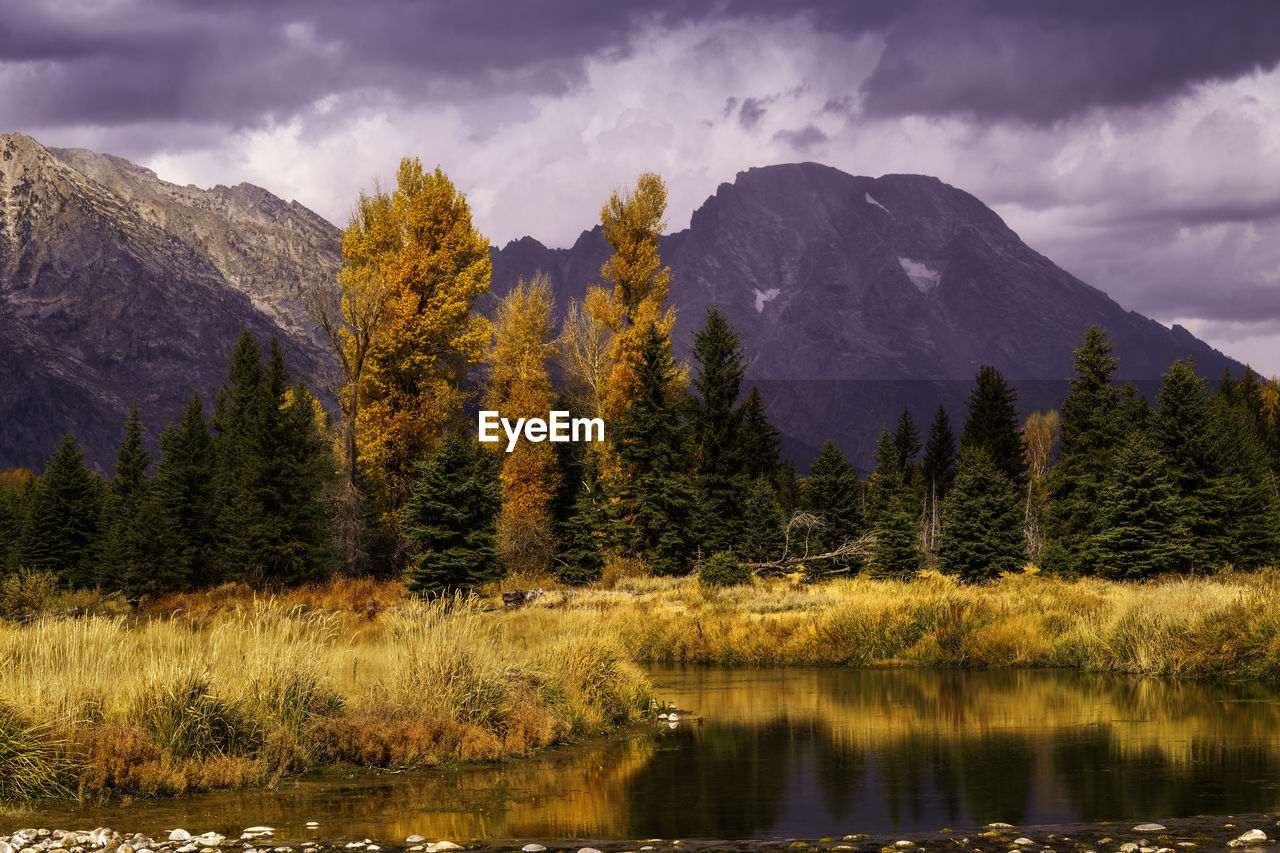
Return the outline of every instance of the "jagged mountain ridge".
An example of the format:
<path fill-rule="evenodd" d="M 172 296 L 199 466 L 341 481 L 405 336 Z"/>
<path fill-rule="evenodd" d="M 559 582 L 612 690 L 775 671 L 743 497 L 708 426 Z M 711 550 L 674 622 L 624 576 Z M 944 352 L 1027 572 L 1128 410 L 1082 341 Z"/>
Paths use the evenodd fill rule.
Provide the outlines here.
<path fill-rule="evenodd" d="M 749 169 L 724 185 L 693 214 L 689 228 L 661 238 L 661 255 L 672 271 L 671 302 L 678 307 L 675 348 L 684 357 L 709 305 L 717 305 L 739 332 L 750 363 L 746 378 L 764 391 L 780 428 L 804 446 L 791 448 L 802 458 L 827 438 L 837 439 L 866 470 L 879 427 L 891 424 L 906 405 L 924 430 L 938 403 L 946 403 L 958 431 L 969 384 L 980 365 L 992 364 L 1017 382 L 1025 410 L 1058 405 L 1072 373 L 1072 354 L 1091 323 L 1107 329 L 1121 363 L 1121 375 L 1147 391 L 1176 358 L 1193 356 L 1202 375 L 1218 377 L 1225 366 L 1242 367 L 1177 325 L 1171 329 L 1127 309 L 1025 245 L 995 212 L 971 195 L 926 175 L 854 176 L 824 165 L 803 163 Z M 609 250 L 597 226 L 568 249 L 550 249 L 527 237 L 494 251 L 494 293 L 505 293 L 519 277 L 548 272 L 561 308 L 598 277 Z"/>
<path fill-rule="evenodd" d="M 678 308 L 677 351 L 685 356 L 708 305 L 717 304 L 739 331 L 751 363 L 748 381 L 760 385 L 800 461 L 828 436 L 840 442 L 865 469 L 877 429 L 909 404 L 923 423 L 940 400 L 948 405 L 958 428 L 969 381 L 978 365 L 990 362 L 1018 380 L 1025 407 L 1056 405 L 1064 392 L 1073 350 L 1090 321 L 1110 330 L 1126 376 L 1150 382 L 1176 357 L 1194 356 L 1204 375 L 1215 376 L 1231 361 L 1176 326 L 1172 331 L 1119 305 L 1024 245 L 993 211 L 969 194 L 923 176 L 856 177 L 815 163 L 752 168 L 724 185 L 694 214 L 689 228 L 662 238 L 662 255 L 674 272 L 671 299 Z M 177 415 L 194 389 L 211 403 L 239 329 L 281 337 L 294 367 L 316 387 L 329 378 L 331 365 L 306 317 L 306 290 L 335 285 L 340 264 L 340 230 L 311 211 L 249 184 L 205 190 L 171 184 L 120 158 L 80 150 L 45 148 L 25 135 L 0 136 L 0 466 L 40 466 L 60 434 L 73 429 L 94 462 L 109 470 L 124 414 L 134 401 L 155 431 Z M 494 250 L 494 296 L 541 268 L 550 273 L 561 309 L 597 278 L 609 251 L 597 226 L 567 249 L 551 249 L 528 237 Z"/>
<path fill-rule="evenodd" d="M 227 356 L 240 330 L 246 327 L 261 339 L 279 337 L 292 368 L 316 382 L 328 361 L 307 319 L 305 290 L 316 283 L 335 282 L 340 263 L 339 229 L 312 212 L 248 184 L 204 190 L 165 183 L 149 171 L 117 158 L 81 150 L 50 149 L 23 135 L 0 136 L 0 390 L 0 467 L 21 465 L 39 468 L 60 434 L 73 430 L 92 461 L 108 471 L 125 412 L 136 402 L 146 422 L 156 431 L 178 415 L 193 391 L 202 392 L 208 406 L 225 373 Z"/>

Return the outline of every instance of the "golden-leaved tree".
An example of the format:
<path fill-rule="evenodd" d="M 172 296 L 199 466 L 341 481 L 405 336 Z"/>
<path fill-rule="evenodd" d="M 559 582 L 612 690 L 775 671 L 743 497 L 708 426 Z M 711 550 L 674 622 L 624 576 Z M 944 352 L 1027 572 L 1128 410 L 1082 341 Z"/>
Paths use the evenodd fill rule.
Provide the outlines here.
<path fill-rule="evenodd" d="M 636 382 L 634 371 L 649 324 L 655 324 L 662 335 L 668 338 L 675 319 L 675 310 L 665 305 L 671 281 L 670 269 L 661 265 L 657 241 L 665 225 L 666 187 L 658 175 L 647 172 L 639 178 L 634 192 L 614 192 L 601 212 L 602 233 L 614 252 L 600 272 L 605 283 L 613 287 L 591 286 L 586 293 L 575 325 L 570 325 L 568 332 L 590 340 L 600 329 L 609 337 L 604 362 L 595 378 L 594 401 L 598 415 L 615 424 L 634 393 Z"/>
<path fill-rule="evenodd" d="M 439 168 L 427 173 L 417 158 L 404 158 L 399 166 L 395 191 L 362 194 L 342 241 L 344 263 L 338 305 L 329 307 L 325 324 L 343 367 L 345 386 L 340 395 L 346 425 L 343 453 L 346 488 L 353 493 L 358 471 L 364 476 L 384 525 L 390 529 L 412 488 L 416 464 L 429 456 L 443 428 L 457 415 L 466 395 L 461 383 L 470 368 L 481 360 L 490 337 L 490 323 L 471 311 L 475 299 L 489 289 L 491 275 L 488 242 L 473 225 L 466 198 Z"/>
<path fill-rule="evenodd" d="M 531 282 L 520 281 L 499 303 L 494 323 L 493 341 L 488 352 L 489 376 L 484 400 L 486 409 L 498 410 L 503 418 L 546 418 L 555 401 L 547 363 L 553 354 L 554 302 L 548 277 L 540 272 Z M 548 570 L 555 551 L 551 502 L 559 481 L 555 452 L 548 442 L 532 443 L 521 437 L 511 453 L 503 453 L 505 438 L 495 446 L 503 458 L 501 477 L 502 507 L 498 522 L 498 545 L 511 571 L 536 573 Z"/>

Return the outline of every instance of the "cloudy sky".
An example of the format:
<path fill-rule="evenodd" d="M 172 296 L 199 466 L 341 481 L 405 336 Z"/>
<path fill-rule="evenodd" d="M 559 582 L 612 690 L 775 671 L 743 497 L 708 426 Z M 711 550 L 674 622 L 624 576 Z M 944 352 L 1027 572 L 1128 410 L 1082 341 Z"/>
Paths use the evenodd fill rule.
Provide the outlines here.
<path fill-rule="evenodd" d="M 1169 324 L 1179 322 L 1228 353 L 1280 373 L 1280 4 L 1268 0 L 1061 0 L 830 0 L 805 3 L 401 0 L 355 3 L 348 0 L 4 0 L 0 22 L 0 131 L 22 131 L 49 145 L 84 147 L 128 157 L 181 184 L 257 183 L 343 224 L 360 189 L 391 177 L 402 155 L 440 165 L 468 195 L 480 229 L 498 245 L 527 233 L 551 245 L 565 245 L 592 224 L 610 191 L 649 169 L 662 173 L 670 188 L 669 226 L 677 231 L 717 185 L 748 166 L 813 159 L 856 174 L 927 173 L 970 191 L 995 208 L 1028 243 L 1129 307 Z"/>

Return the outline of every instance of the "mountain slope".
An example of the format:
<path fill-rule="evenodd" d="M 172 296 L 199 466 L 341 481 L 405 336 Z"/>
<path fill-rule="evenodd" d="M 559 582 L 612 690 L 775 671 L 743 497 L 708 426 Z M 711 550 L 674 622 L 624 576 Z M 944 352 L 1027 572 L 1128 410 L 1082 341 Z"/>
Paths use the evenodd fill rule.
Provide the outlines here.
<path fill-rule="evenodd" d="M 40 466 L 59 434 L 73 430 L 93 461 L 108 469 L 124 413 L 136 402 L 145 420 L 157 429 L 177 415 L 193 391 L 201 391 L 208 406 L 224 374 L 228 353 L 242 327 L 261 337 L 279 336 L 292 368 L 312 378 L 322 373 L 328 361 L 305 320 L 305 289 L 335 281 L 340 262 L 339 230 L 302 206 L 286 203 L 251 184 L 202 190 L 165 183 L 149 171 L 113 157 L 76 150 L 46 149 L 27 136 L 0 136 L 0 388 L 0 466 Z"/>
<path fill-rule="evenodd" d="M 674 274 L 670 300 L 678 307 L 675 349 L 686 356 L 707 308 L 715 303 L 740 333 L 749 361 L 748 380 L 761 386 L 783 431 L 810 448 L 835 438 L 866 467 L 877 432 L 908 405 L 924 427 L 940 401 L 960 420 L 970 380 L 982 364 L 992 364 L 1018 383 L 1025 408 L 1058 405 L 1072 373 L 1072 352 L 1091 323 L 1106 328 L 1113 339 L 1123 378 L 1138 380 L 1146 391 L 1174 359 L 1191 355 L 1204 375 L 1217 377 L 1225 366 L 1241 367 L 1179 327 L 1169 329 L 1121 306 L 1031 249 L 990 209 L 973 196 L 928 176 L 857 177 L 815 163 L 752 168 L 725 184 L 694 213 L 689 229 L 662 238 L 661 253 Z M 495 251 L 495 293 L 505 292 L 518 276 L 544 270 L 551 275 L 561 308 L 597 279 L 608 250 L 597 227 L 566 250 L 547 249 L 528 237 Z"/>

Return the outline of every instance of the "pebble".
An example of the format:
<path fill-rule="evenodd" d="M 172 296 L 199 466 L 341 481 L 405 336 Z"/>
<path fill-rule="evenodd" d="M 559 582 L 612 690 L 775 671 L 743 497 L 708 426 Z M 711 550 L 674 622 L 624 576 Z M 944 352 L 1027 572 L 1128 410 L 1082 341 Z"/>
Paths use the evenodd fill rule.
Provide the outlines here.
<path fill-rule="evenodd" d="M 1019 837 L 1012 842 L 1013 844 L 1021 846 L 1025 846 L 1035 844 L 1031 839 L 1024 837 Z"/>
<path fill-rule="evenodd" d="M 1267 835 L 1261 830 L 1254 829 L 1245 832 L 1232 841 L 1228 842 L 1228 846 L 1234 848 L 1264 842 L 1267 840 Z"/>
<path fill-rule="evenodd" d="M 986 828 L 993 829 L 1002 829 L 1013 828 L 1011 824 L 1006 823 L 1002 822 L 994 822 L 986 825 Z"/>
<path fill-rule="evenodd" d="M 192 837 L 189 832 L 184 829 L 179 828 L 172 830 L 169 834 L 169 840 L 176 842 L 184 842 L 189 841 Z"/>
<path fill-rule="evenodd" d="M 579 849 L 578 853 L 602 853 L 597 848 L 584 847 Z"/>
<path fill-rule="evenodd" d="M 425 840 L 423 836 L 415 834 L 409 836 L 405 839 L 405 843 L 412 845 L 422 844 Z"/>
<path fill-rule="evenodd" d="M 426 849 L 432 853 L 438 853 L 441 851 L 450 851 L 464 849 L 459 845 L 448 840 L 443 840 L 437 843 L 426 845 Z"/>
<path fill-rule="evenodd" d="M 530 843 L 523 846 L 521 849 L 523 853 L 545 853 L 547 848 L 542 845 L 534 843 Z"/>
<path fill-rule="evenodd" d="M 1165 830 L 1166 826 L 1156 823 L 1143 823 L 1133 827 L 1133 831 L 1140 832 L 1156 832 Z"/>

